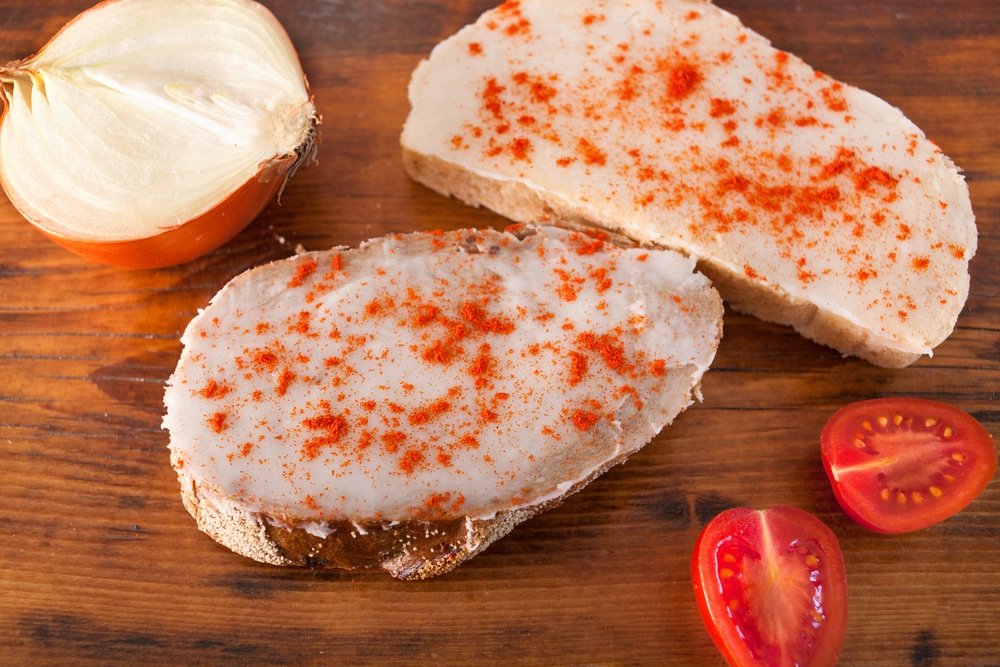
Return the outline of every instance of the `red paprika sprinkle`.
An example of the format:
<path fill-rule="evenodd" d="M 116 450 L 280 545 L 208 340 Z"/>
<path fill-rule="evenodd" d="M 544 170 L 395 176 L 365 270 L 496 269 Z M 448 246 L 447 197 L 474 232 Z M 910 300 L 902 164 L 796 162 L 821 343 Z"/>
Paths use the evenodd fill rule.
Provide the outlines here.
<path fill-rule="evenodd" d="M 540 81 L 535 81 L 531 87 L 531 98 L 534 103 L 547 103 L 557 94 L 557 90 L 553 87 L 546 84 Z"/>
<path fill-rule="evenodd" d="M 608 275 L 608 269 L 604 267 L 599 267 L 591 270 L 590 275 L 596 282 L 596 291 L 600 294 L 604 293 L 613 286 L 613 281 Z"/>
<path fill-rule="evenodd" d="M 215 433 L 221 433 L 228 428 L 227 422 L 227 414 L 223 412 L 215 412 L 208 420 L 208 424 Z"/>
<path fill-rule="evenodd" d="M 838 112 L 844 112 L 848 110 L 848 105 L 843 93 L 843 87 L 840 83 L 835 83 L 831 86 L 821 89 L 821 94 L 826 105 L 831 111 Z"/>
<path fill-rule="evenodd" d="M 468 45 L 468 49 L 471 55 L 480 55 L 484 52 L 481 44 L 477 42 L 473 42 Z"/>
<path fill-rule="evenodd" d="M 828 178 L 838 175 L 853 168 L 856 160 L 854 152 L 844 148 L 840 148 L 835 158 L 829 163 L 823 166 L 821 177 Z"/>
<path fill-rule="evenodd" d="M 578 343 L 588 350 L 596 352 L 601 356 L 607 366 L 616 372 L 624 373 L 629 367 L 626 357 L 623 344 L 619 336 L 609 333 L 598 336 L 590 332 L 579 334 L 577 339 Z"/>
<path fill-rule="evenodd" d="M 226 396 L 232 389 L 230 385 L 216 381 L 215 379 L 209 379 L 206 384 L 198 393 L 202 397 L 208 399 L 220 399 Z"/>
<path fill-rule="evenodd" d="M 479 352 L 469 368 L 469 374 L 475 378 L 475 385 L 477 389 L 482 389 L 489 383 L 489 379 L 496 364 L 496 361 L 491 352 L 491 347 L 488 343 L 484 343 L 479 347 Z"/>
<path fill-rule="evenodd" d="M 385 451 L 389 453 L 395 453 L 404 442 L 406 441 L 407 437 L 405 433 L 398 431 L 393 431 L 382 434 L 381 438 Z"/>
<path fill-rule="evenodd" d="M 580 383 L 586 375 L 588 370 L 588 362 L 586 356 L 576 351 L 572 351 L 567 354 L 570 360 L 569 376 L 567 380 L 569 385 L 574 386 Z"/>
<path fill-rule="evenodd" d="M 408 418 L 411 425 L 422 425 L 427 423 L 450 410 L 451 405 L 448 401 L 442 400 L 438 400 L 424 407 L 416 409 L 409 414 Z"/>
<path fill-rule="evenodd" d="M 557 295 L 563 300 L 569 302 L 575 301 L 577 297 L 578 289 L 575 285 L 578 281 L 574 279 L 569 273 L 560 269 L 556 269 L 556 274 L 560 279 L 560 283 L 555 290 Z"/>
<path fill-rule="evenodd" d="M 604 248 L 604 242 L 607 235 L 599 234 L 592 237 L 585 235 L 580 235 L 574 238 L 577 243 L 576 253 L 581 256 L 585 256 L 592 255 L 600 251 Z"/>
<path fill-rule="evenodd" d="M 298 265 L 296 272 L 286 285 L 290 288 L 294 288 L 302 286 L 305 280 L 315 272 L 318 265 L 315 260 L 308 260 Z"/>
<path fill-rule="evenodd" d="M 342 415 L 334 415 L 330 413 L 331 407 L 328 401 L 320 401 L 320 407 L 325 411 L 311 418 L 304 419 L 302 423 L 307 429 L 318 431 L 324 431 L 325 434 L 311 439 L 303 444 L 301 452 L 305 459 L 312 460 L 316 458 L 324 447 L 339 443 L 347 433 L 349 427 L 346 418 Z"/>
<path fill-rule="evenodd" d="M 513 332 L 516 327 L 513 321 L 499 317 L 490 317 L 485 309 L 479 305 L 473 302 L 466 302 L 460 306 L 460 313 L 465 321 L 471 324 L 480 331 L 501 334 L 509 334 Z"/>
<path fill-rule="evenodd" d="M 435 320 L 440 312 L 438 307 L 431 304 L 421 304 L 417 307 L 417 311 L 412 320 L 413 325 L 419 327 L 425 326 Z"/>
<path fill-rule="evenodd" d="M 528 161 L 530 153 L 532 149 L 532 143 L 529 139 L 521 137 L 513 139 L 509 146 L 509 150 L 515 159 L 524 161 Z"/>
<path fill-rule="evenodd" d="M 428 497 L 424 504 L 430 508 L 437 508 L 449 502 L 452 494 L 449 492 L 444 493 L 435 493 Z"/>
<path fill-rule="evenodd" d="M 873 183 L 888 188 L 893 188 L 899 180 L 892 177 L 885 171 L 872 165 L 854 176 L 855 187 L 860 191 L 871 191 Z"/>
<path fill-rule="evenodd" d="M 461 347 L 456 345 L 448 339 L 444 339 L 435 342 L 424 350 L 422 354 L 422 358 L 429 363 L 436 363 L 444 365 L 450 364 L 452 360 L 462 352 Z"/>
<path fill-rule="evenodd" d="M 400 459 L 398 465 L 400 469 L 408 475 L 412 475 L 417 467 L 424 462 L 425 458 L 422 452 L 413 448 L 409 448 Z"/>
<path fill-rule="evenodd" d="M 284 396 L 292 382 L 297 378 L 296 374 L 286 367 L 282 371 L 278 378 L 276 389 L 277 395 Z"/>
<path fill-rule="evenodd" d="M 303 310 L 298 315 L 297 321 L 293 328 L 293 331 L 300 334 L 305 335 L 309 334 L 310 330 L 310 326 L 311 312 Z"/>
<path fill-rule="evenodd" d="M 669 97 L 675 100 L 686 98 L 703 79 L 701 72 L 692 64 L 688 62 L 682 62 L 670 69 L 668 85 L 668 91 Z"/>
<path fill-rule="evenodd" d="M 504 92 L 506 88 L 499 85 L 495 78 L 489 78 L 482 94 L 484 108 L 491 113 L 494 118 L 499 119 L 503 119 L 502 105 L 500 94 Z"/>
<path fill-rule="evenodd" d="M 573 423 L 579 430 L 586 431 L 592 428 L 599 419 L 598 415 L 590 411 L 580 410 L 573 411 L 571 418 Z"/>
<path fill-rule="evenodd" d="M 358 451 L 362 451 L 370 447 L 374 437 L 371 431 L 366 430 L 362 432 L 357 448 Z"/>
<path fill-rule="evenodd" d="M 776 128 L 783 127 L 787 119 L 784 109 L 780 107 L 778 107 L 771 110 L 766 118 L 767 122 L 772 126 Z"/>
<path fill-rule="evenodd" d="M 577 152 L 583 159 L 585 164 L 592 165 L 605 166 L 607 159 L 607 154 L 598 148 L 585 138 L 580 138 L 577 147 Z"/>
<path fill-rule="evenodd" d="M 731 101 L 724 99 L 716 98 L 712 98 L 710 116 L 714 118 L 735 114 L 735 107 Z"/>
<path fill-rule="evenodd" d="M 271 371 L 275 371 L 278 361 L 278 356 L 272 351 L 266 348 L 257 350 L 253 354 L 252 359 L 255 369 L 259 372 L 264 370 Z"/>

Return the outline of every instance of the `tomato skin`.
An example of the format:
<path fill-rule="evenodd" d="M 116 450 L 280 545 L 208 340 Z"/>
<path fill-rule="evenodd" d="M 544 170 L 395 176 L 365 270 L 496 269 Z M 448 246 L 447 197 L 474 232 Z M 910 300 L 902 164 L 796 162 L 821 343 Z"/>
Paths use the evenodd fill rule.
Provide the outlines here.
<path fill-rule="evenodd" d="M 893 397 L 856 402 L 844 407 L 830 418 L 821 435 L 822 460 L 835 495 L 843 510 L 857 523 L 872 531 L 893 534 L 915 531 L 939 523 L 963 509 L 978 496 L 994 476 L 997 463 L 997 452 L 991 436 L 978 421 L 966 412 L 942 403 L 916 398 Z"/>
<path fill-rule="evenodd" d="M 836 536 L 815 516 L 797 508 L 781 506 L 759 511 L 746 508 L 735 508 L 721 513 L 705 526 L 696 544 L 692 558 L 692 582 L 701 617 L 713 640 L 728 663 L 734 667 L 780 666 L 796 664 L 802 667 L 822 667 L 835 665 L 844 639 L 847 617 L 847 585 L 843 558 Z"/>

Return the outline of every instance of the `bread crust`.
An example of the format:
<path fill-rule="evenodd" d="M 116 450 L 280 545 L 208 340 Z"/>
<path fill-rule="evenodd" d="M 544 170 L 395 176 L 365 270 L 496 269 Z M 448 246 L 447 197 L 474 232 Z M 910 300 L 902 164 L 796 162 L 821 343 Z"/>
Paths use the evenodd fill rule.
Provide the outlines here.
<path fill-rule="evenodd" d="M 834 348 L 846 356 L 857 356 L 873 364 L 888 368 L 903 368 L 915 362 L 922 354 L 901 351 L 871 332 L 809 302 L 795 298 L 776 288 L 757 281 L 705 257 L 697 257 L 698 269 L 708 277 L 730 307 L 763 320 L 791 326 L 802 335 L 818 343 Z M 461 166 L 447 162 L 435 156 L 422 154 L 403 146 L 403 161 L 406 171 L 416 181 L 444 195 L 454 197 L 471 206 L 482 206 L 520 223 L 570 224 L 574 226 L 599 227 L 630 238 L 629 232 L 613 220 L 597 219 L 584 208 L 573 206 L 553 193 L 535 190 L 518 181 L 498 181 L 481 176 Z M 690 254 L 690 248 L 673 246 L 671 249 Z"/>

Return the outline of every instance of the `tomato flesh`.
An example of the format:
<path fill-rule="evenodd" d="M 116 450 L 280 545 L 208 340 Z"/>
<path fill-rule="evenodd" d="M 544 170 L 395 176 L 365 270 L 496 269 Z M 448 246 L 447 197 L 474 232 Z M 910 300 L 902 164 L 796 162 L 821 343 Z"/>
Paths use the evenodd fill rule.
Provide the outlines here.
<path fill-rule="evenodd" d="M 913 398 L 887 398 L 852 403 L 839 411 L 828 421 L 821 438 L 823 464 L 840 505 L 856 522 L 872 530 L 887 533 L 903 533 L 927 527 L 952 516 L 973 501 L 993 477 L 997 461 L 996 448 L 989 434 L 971 415 L 943 403 Z"/>
<path fill-rule="evenodd" d="M 789 507 L 776 507 L 761 511 L 743 508 L 729 510 L 719 515 L 705 527 L 696 545 L 692 561 L 692 579 L 701 616 L 717 646 L 729 663 L 737 667 L 752 666 L 834 665 L 841 647 L 846 626 L 847 601 L 846 580 L 842 555 L 835 536 L 821 521 L 805 511 Z"/>

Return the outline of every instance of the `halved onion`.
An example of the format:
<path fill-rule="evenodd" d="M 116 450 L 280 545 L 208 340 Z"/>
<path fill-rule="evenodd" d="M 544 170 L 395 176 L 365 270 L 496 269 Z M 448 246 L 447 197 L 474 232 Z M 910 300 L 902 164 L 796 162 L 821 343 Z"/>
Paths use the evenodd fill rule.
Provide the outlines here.
<path fill-rule="evenodd" d="M 48 238 L 82 256 L 105 263 L 140 269 L 187 262 L 225 243 L 245 227 L 275 195 L 303 160 L 313 154 L 318 117 L 294 46 L 278 20 L 263 6 L 251 0 L 106 0 L 73 19 L 38 54 L 0 68 L 5 113 L 0 121 L 0 181 L 14 206 Z"/>

